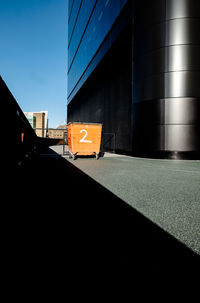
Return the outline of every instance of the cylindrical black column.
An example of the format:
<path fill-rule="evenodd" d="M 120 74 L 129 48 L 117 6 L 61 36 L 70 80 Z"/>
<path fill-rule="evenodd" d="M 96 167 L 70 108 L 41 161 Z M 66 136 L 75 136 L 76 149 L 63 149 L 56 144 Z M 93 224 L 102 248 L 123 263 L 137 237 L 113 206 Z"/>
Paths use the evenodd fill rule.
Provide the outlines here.
<path fill-rule="evenodd" d="M 159 0 L 149 1 L 144 0 L 142 1 L 136 1 L 135 12 L 134 80 L 133 94 L 134 112 L 134 144 L 133 149 L 141 153 L 160 153 L 158 152 L 194 153 L 198 154 L 200 151 L 200 0 Z"/>

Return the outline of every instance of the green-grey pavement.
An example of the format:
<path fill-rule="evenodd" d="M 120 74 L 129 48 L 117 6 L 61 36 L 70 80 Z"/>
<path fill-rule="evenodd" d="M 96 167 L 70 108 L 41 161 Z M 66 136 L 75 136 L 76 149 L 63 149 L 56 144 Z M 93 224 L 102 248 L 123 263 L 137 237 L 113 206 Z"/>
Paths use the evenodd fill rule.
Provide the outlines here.
<path fill-rule="evenodd" d="M 167 160 L 139 158 L 113 154 L 105 153 L 104 157 L 99 159 L 83 157 L 72 160 L 68 156 L 64 156 L 66 160 L 70 162 L 123 200 L 180 241 L 200 255 L 200 161 L 196 160 Z M 53 146 L 52 149 L 62 155 L 62 146 Z M 84 194 L 91 194 L 87 192 Z"/>

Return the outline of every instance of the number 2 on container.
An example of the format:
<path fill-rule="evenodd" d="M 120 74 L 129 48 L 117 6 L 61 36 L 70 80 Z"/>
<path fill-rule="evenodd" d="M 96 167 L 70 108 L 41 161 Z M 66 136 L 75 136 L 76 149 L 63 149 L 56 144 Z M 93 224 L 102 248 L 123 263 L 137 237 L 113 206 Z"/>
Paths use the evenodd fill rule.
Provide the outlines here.
<path fill-rule="evenodd" d="M 80 133 L 84 132 L 85 133 L 81 140 L 78 142 L 91 143 L 93 142 L 90 140 L 85 140 L 86 136 L 87 138 L 88 133 L 85 129 L 82 129 L 81 131 L 80 129 Z"/>

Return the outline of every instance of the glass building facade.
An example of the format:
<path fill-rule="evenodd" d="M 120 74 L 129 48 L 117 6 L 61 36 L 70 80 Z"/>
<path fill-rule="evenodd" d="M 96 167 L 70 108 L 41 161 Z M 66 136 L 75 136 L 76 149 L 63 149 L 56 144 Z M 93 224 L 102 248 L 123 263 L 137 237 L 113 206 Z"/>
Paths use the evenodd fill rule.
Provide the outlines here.
<path fill-rule="evenodd" d="M 69 0 L 68 34 L 68 95 L 70 96 L 78 82 L 105 38 L 112 26 L 116 19 L 119 15 L 125 4 L 128 0 Z"/>
<path fill-rule="evenodd" d="M 200 71 L 200 61 L 199 57 L 200 43 L 199 33 L 200 27 L 200 0 L 194 0 L 103 0 L 69 0 L 69 11 L 68 22 L 69 26 L 68 43 L 68 121 L 83 121 L 104 123 L 104 132 L 115 134 L 117 151 L 141 155 L 165 156 L 175 158 L 179 156 L 194 157 L 199 157 L 200 151 L 200 91 L 199 87 Z"/>

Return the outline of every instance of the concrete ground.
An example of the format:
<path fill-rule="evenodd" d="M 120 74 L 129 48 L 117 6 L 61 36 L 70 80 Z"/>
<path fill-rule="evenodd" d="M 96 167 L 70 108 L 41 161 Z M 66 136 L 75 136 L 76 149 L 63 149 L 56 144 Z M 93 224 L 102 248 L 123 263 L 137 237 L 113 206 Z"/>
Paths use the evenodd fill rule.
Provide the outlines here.
<path fill-rule="evenodd" d="M 194 160 L 161 160 L 138 158 L 120 155 L 105 153 L 104 156 L 97 161 L 95 158 L 79 157 L 74 161 L 66 155 L 64 158 L 124 201 L 130 205 L 173 236 L 198 254 L 200 254 L 200 161 Z M 62 146 L 54 146 L 50 148 L 59 154 L 62 154 Z M 83 194 L 90 194 L 89 190 Z"/>
<path fill-rule="evenodd" d="M 200 267 L 200 256 L 194 252 L 199 252 L 198 231 L 198 216 L 197 216 L 199 196 L 198 182 L 199 178 L 199 162 L 180 162 L 143 159 L 107 154 L 98 160 L 91 158 L 79 158 L 73 162 L 67 155 L 62 157 L 62 146 L 51 147 L 41 147 L 23 161 L 16 171 L 8 170 L 4 179 L 5 185 L 2 194 L 2 231 L 5 241 L 2 247 L 3 256 L 2 260 L 6 267 L 3 281 L 9 281 L 8 299 L 11 293 L 22 301 L 38 301 L 38 297 L 44 301 L 66 302 L 68 296 L 72 302 L 86 301 L 133 302 L 161 302 L 163 297 L 180 301 L 180 295 L 185 299 L 187 294 L 189 302 L 193 302 L 192 297 L 196 298 L 199 292 L 198 278 Z"/>

